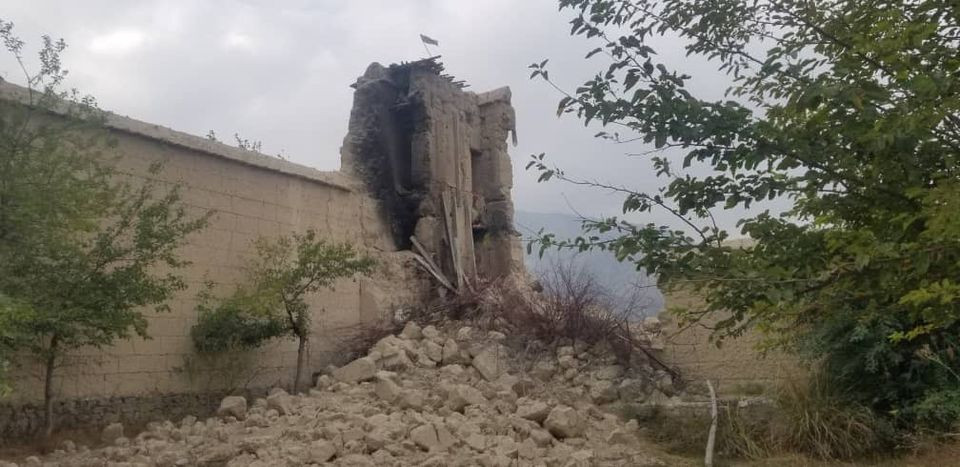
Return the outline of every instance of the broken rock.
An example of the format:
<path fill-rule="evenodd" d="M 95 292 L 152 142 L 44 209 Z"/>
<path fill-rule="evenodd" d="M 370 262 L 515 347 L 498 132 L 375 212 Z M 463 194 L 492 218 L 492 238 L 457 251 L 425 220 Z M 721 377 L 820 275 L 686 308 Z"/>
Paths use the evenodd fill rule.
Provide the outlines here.
<path fill-rule="evenodd" d="M 557 406 L 551 410 L 544 422 L 543 425 L 550 433 L 559 438 L 571 438 L 581 436 L 585 430 L 585 421 L 581 415 L 573 408 L 566 406 Z"/>
<path fill-rule="evenodd" d="M 375 390 L 376 395 L 385 401 L 392 403 L 400 397 L 401 389 L 394 381 L 386 377 L 378 376 Z"/>
<path fill-rule="evenodd" d="M 222 400 L 216 414 L 220 417 L 232 416 L 238 420 L 243 420 L 246 418 L 247 406 L 247 402 L 245 398 L 241 396 L 227 396 Z M 183 424 L 187 427 L 186 420 Z M 188 424 L 192 426 L 192 422 Z"/>
<path fill-rule="evenodd" d="M 411 430 L 409 437 L 418 446 L 422 449 L 428 451 L 433 450 L 437 450 L 439 446 L 439 442 L 437 436 L 437 432 L 433 424 L 423 424 Z"/>
<path fill-rule="evenodd" d="M 375 362 L 367 357 L 362 357 L 338 369 L 333 372 L 333 377 L 339 381 L 346 383 L 354 383 L 373 379 L 377 370 Z"/>
<path fill-rule="evenodd" d="M 488 401 L 479 390 L 469 386 L 458 384 L 450 387 L 447 392 L 447 397 L 446 406 L 452 410 L 458 412 L 462 411 L 465 406 L 472 405 L 480 405 L 484 404 Z"/>
<path fill-rule="evenodd" d="M 281 415 L 287 415 L 293 413 L 291 401 L 291 396 L 284 391 L 274 392 L 266 398 L 268 411 L 270 409 L 276 410 Z"/>
<path fill-rule="evenodd" d="M 459 363 L 461 362 L 459 345 L 452 339 L 447 339 L 444 343 L 442 349 L 441 361 L 443 365 L 447 365 Z"/>
<path fill-rule="evenodd" d="M 541 423 L 546 419 L 550 412 L 549 406 L 544 402 L 523 397 L 517 400 L 517 408 L 516 413 L 519 417 L 539 423 Z"/>
<path fill-rule="evenodd" d="M 502 375 L 507 370 L 506 359 L 509 354 L 507 349 L 503 346 L 498 344 L 489 346 L 485 348 L 473 358 L 472 363 L 473 367 L 477 369 L 486 380 L 490 381 L 494 381 Z"/>
<path fill-rule="evenodd" d="M 412 340 L 418 340 L 422 338 L 422 331 L 419 325 L 414 322 L 408 322 L 400 333 L 399 337 L 403 339 Z"/>

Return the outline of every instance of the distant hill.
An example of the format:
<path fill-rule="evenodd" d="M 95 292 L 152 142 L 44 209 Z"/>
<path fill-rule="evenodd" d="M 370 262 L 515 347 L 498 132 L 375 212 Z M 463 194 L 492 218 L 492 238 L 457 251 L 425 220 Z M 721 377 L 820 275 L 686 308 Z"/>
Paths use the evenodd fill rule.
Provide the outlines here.
<path fill-rule="evenodd" d="M 545 252 L 543 258 L 539 256 L 537 248 L 533 248 L 532 254 L 525 254 L 525 263 L 529 271 L 535 275 L 539 275 L 555 265 L 571 263 L 575 268 L 581 268 L 594 277 L 622 307 L 630 306 L 638 316 L 648 316 L 658 313 L 663 307 L 663 298 L 659 290 L 652 286 L 656 282 L 644 273 L 636 271 L 634 264 L 618 262 L 614 256 L 608 252 L 600 251 L 577 252 L 568 250 L 560 251 L 552 250 Z M 581 234 L 581 224 L 579 219 L 570 215 L 551 213 L 538 213 L 517 210 L 515 214 L 515 223 L 524 238 L 528 238 L 542 228 L 545 232 L 554 233 L 559 238 L 574 238 Z"/>

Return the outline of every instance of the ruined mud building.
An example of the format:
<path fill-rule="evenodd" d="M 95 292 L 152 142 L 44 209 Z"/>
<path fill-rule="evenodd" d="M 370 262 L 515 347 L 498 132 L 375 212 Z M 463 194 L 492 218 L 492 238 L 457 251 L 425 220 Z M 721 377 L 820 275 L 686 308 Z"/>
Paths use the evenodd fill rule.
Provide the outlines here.
<path fill-rule="evenodd" d="M 378 260 L 377 272 L 370 277 L 344 281 L 310 299 L 316 314 L 308 369 L 315 372 L 341 357 L 336 346 L 345 329 L 393 315 L 398 309 L 424 300 L 441 286 L 456 289 L 479 277 L 492 278 L 507 275 L 522 267 L 518 239 L 512 227 L 511 167 L 506 144 L 516 124 L 508 88 L 478 94 L 464 90 L 464 85 L 447 76 L 437 60 L 429 59 L 386 67 L 373 63 L 356 83 L 354 104 L 342 150 L 342 172 L 325 172 L 110 113 L 106 122 L 117 143 L 118 169 L 134 183 L 150 178 L 182 186 L 182 200 L 195 212 L 216 211 L 208 228 L 190 237 L 180 253 L 192 263 L 183 273 L 190 288 L 171 301 L 169 314 L 148 313 L 150 340 L 134 338 L 104 349 L 87 349 L 65 362 L 54 381 L 59 426 L 95 426 L 117 420 L 137 422 L 208 413 L 225 391 L 247 390 L 255 392 L 290 383 L 296 358 L 296 342 L 281 339 L 248 355 L 219 359 L 199 358 L 188 335 L 197 315 L 195 295 L 206 280 L 214 280 L 223 294 L 244 280 L 243 265 L 253 253 L 253 239 L 312 229 L 332 241 L 350 241 Z M 41 424 L 42 382 L 27 361 L 13 376 L 14 394 L 0 403 L 0 439 L 36 431 Z M 0 106 L 22 105 L 27 90 L 0 81 Z M 163 161 L 165 170 L 152 175 L 149 166 Z"/>
<path fill-rule="evenodd" d="M 463 91 L 462 84 L 443 74 L 442 65 L 433 58 L 386 68 L 374 62 L 357 82 L 348 135 L 342 149 L 342 169 L 365 181 L 388 217 L 394 241 L 400 248 L 413 249 L 423 254 L 429 270 L 439 265 L 438 279 L 458 288 L 478 277 L 492 278 L 509 274 L 521 263 L 513 221 L 513 206 L 511 198 L 512 172 L 507 147 L 508 134 L 516 142 L 515 116 L 509 87 L 479 94 Z M 430 257 L 438 260 L 430 265 Z"/>

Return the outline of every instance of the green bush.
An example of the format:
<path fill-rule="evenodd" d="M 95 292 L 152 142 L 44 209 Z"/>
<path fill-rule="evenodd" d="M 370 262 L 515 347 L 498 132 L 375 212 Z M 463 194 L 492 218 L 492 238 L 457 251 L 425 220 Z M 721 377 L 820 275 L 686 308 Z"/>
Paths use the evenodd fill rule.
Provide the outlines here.
<path fill-rule="evenodd" d="M 191 338 L 197 351 L 201 353 L 217 353 L 236 350 L 248 350 L 256 348 L 271 339 L 288 334 L 286 324 L 278 317 L 266 311 L 269 307 L 271 298 L 265 294 L 243 288 L 236 289 L 232 295 L 224 299 L 216 299 L 211 292 L 213 283 L 207 283 L 205 289 L 198 294 L 198 322 L 191 328 Z"/>
<path fill-rule="evenodd" d="M 960 388 L 956 388 L 930 392 L 912 407 L 917 421 L 920 426 L 940 431 L 954 431 L 958 429 L 957 424 L 960 419 Z"/>
<path fill-rule="evenodd" d="M 198 323 L 191 329 L 191 335 L 195 348 L 202 353 L 214 353 L 235 350 L 248 350 L 258 347 L 266 341 L 285 334 L 285 327 L 283 323 L 268 317 L 252 316 L 237 308 L 226 306 L 199 315 Z"/>

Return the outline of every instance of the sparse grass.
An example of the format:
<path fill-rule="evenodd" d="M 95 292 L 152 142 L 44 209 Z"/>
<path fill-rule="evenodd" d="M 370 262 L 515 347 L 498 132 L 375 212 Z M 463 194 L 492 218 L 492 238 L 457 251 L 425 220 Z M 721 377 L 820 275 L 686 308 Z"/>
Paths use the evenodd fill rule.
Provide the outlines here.
<path fill-rule="evenodd" d="M 733 404 L 721 407 L 716 452 L 718 457 L 726 459 L 759 460 L 795 455 L 822 461 L 878 460 L 894 454 L 894 431 L 890 423 L 866 407 L 850 402 L 824 378 L 813 374 L 807 382 L 787 384 L 779 391 L 775 405 L 765 409 L 761 406 L 740 408 Z M 670 414 L 666 410 L 652 411 L 647 409 L 633 414 L 643 425 L 648 426 L 651 436 L 672 452 L 692 455 L 703 452 L 710 421 L 708 414 Z"/>
<path fill-rule="evenodd" d="M 822 375 L 815 373 L 804 383 L 791 382 L 783 386 L 778 397 L 778 405 L 783 412 L 785 420 L 783 438 L 780 442 L 787 451 L 806 453 L 819 459 L 850 459 L 889 454 L 893 447 L 894 430 L 891 424 L 869 408 L 848 399 Z"/>

